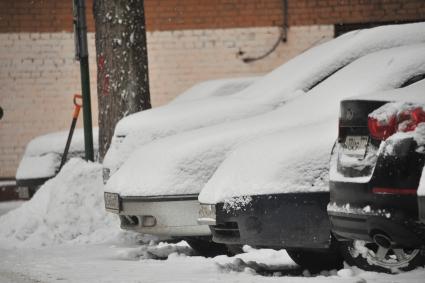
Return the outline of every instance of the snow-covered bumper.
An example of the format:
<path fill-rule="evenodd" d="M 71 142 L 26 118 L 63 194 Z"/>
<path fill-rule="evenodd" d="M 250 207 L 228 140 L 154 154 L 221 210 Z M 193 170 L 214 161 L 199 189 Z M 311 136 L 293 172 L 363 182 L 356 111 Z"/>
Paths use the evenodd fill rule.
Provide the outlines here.
<path fill-rule="evenodd" d="M 315 192 L 313 193 L 297 193 L 251 196 L 235 198 L 227 202 L 215 204 L 215 208 L 207 204 L 201 204 L 200 215 L 199 219 L 200 223 L 209 224 L 213 235 L 213 240 L 218 243 L 231 244 L 246 244 L 258 247 L 281 248 L 291 248 L 324 249 L 330 247 L 331 242 L 330 225 L 326 211 L 326 207 L 329 201 L 329 192 Z"/>
<path fill-rule="evenodd" d="M 342 240 L 349 239 L 361 240 L 372 242 L 374 235 L 381 234 L 387 235 L 393 242 L 406 247 L 416 247 L 425 244 L 425 225 L 418 222 L 418 209 L 416 196 L 408 195 L 376 194 L 371 194 L 371 184 L 335 182 L 331 182 L 331 202 L 328 207 L 328 212 L 332 227 L 332 231 L 336 237 Z M 345 203 L 347 199 L 351 200 L 349 204 Z"/>
<path fill-rule="evenodd" d="M 105 207 L 107 211 L 115 213 L 119 215 L 122 229 L 131 230 L 143 233 L 167 237 L 207 236 L 211 234 L 209 227 L 206 225 L 199 225 L 197 221 L 199 206 L 198 195 L 157 196 L 149 197 L 122 197 L 118 194 L 105 192 Z"/>

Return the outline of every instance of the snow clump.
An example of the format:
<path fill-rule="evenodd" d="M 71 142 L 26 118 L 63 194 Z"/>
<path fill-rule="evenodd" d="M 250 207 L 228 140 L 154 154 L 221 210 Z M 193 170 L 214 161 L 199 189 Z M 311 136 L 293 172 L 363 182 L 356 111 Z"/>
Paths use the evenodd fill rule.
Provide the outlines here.
<path fill-rule="evenodd" d="M 118 218 L 114 215 L 106 212 L 104 208 L 103 195 L 102 166 L 97 163 L 87 162 L 76 158 L 70 160 L 62 169 L 57 176 L 44 184 L 37 192 L 32 199 L 18 208 L 0 217 L 0 245 L 8 247 L 34 247 L 73 243 L 98 243 L 115 240 L 119 238 L 128 239 L 136 236 L 132 233 L 120 231 Z"/>

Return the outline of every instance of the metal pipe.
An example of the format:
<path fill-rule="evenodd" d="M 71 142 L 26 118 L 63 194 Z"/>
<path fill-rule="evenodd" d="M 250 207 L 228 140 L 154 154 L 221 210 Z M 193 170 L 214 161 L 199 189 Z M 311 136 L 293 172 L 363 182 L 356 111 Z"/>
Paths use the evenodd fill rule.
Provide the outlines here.
<path fill-rule="evenodd" d="M 83 101 L 83 117 L 84 131 L 85 153 L 85 160 L 94 161 L 93 138 L 91 106 L 90 93 L 90 86 L 89 65 L 88 58 L 87 35 L 87 30 L 85 8 L 85 0 L 73 0 L 74 8 L 74 25 L 76 44 L 76 56 L 80 63 L 81 86 Z"/>

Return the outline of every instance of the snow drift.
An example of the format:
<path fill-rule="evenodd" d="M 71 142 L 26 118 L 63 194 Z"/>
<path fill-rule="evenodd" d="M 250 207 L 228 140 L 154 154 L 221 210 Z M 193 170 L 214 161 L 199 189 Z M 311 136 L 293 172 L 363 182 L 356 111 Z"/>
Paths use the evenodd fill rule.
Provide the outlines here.
<path fill-rule="evenodd" d="M 268 113 L 250 118 L 204 128 L 183 133 L 142 146 L 135 152 L 111 178 L 107 184 L 106 190 L 128 196 L 138 196 L 188 194 L 198 193 L 208 181 L 220 164 L 233 149 L 252 138 L 291 128 L 299 128 L 322 121 L 334 120 L 336 126 L 340 99 L 366 92 L 397 88 L 412 76 L 425 71 L 424 44 L 419 45 L 400 47 L 381 51 L 362 57 L 339 71 L 304 95 L 290 101 L 275 110 Z"/>
<path fill-rule="evenodd" d="M 169 103 L 176 103 L 185 102 L 202 99 L 212 96 L 227 96 L 238 92 L 246 88 L 252 84 L 260 78 L 257 77 L 244 77 L 240 78 L 232 78 L 212 80 L 205 81 L 200 83 L 196 84 L 175 98 Z"/>
<path fill-rule="evenodd" d="M 16 179 L 27 179 L 51 177 L 55 175 L 59 167 L 68 136 L 69 131 L 61 131 L 40 136 L 35 138 L 28 143 L 23 156 L 19 164 L 16 175 Z M 84 154 L 84 133 L 83 129 L 75 129 L 70 147 L 69 149 L 68 158 L 77 157 L 82 157 Z M 93 145 L 96 153 L 98 149 L 98 128 L 93 128 Z"/>
<path fill-rule="evenodd" d="M 308 126 L 295 128 L 253 140 L 236 149 L 222 164 L 205 186 L 199 197 L 200 201 L 206 203 L 217 203 L 238 196 L 297 192 L 328 191 L 330 153 L 337 136 L 338 119 L 336 115 L 320 123 L 313 123 Z M 373 93 L 352 99 L 360 99 L 394 101 L 425 101 L 423 94 L 425 90 L 425 81 L 421 81 L 405 88 Z M 425 136 L 423 132 L 424 123 L 413 132 L 396 134 L 385 142 L 389 142 L 398 135 L 407 135 L 416 136 L 422 131 L 422 141 Z M 393 107 L 383 107 L 387 109 L 393 109 Z M 338 174 L 334 171 L 333 175 Z"/>
<path fill-rule="evenodd" d="M 183 103 L 173 103 L 160 107 L 131 115 L 121 120 L 117 125 L 111 146 L 104 160 L 104 166 L 110 169 L 112 173 L 131 155 L 136 148 L 153 140 L 186 131 L 261 114 L 272 110 L 283 103 L 306 92 L 316 84 L 337 70 L 358 58 L 369 53 L 386 48 L 423 42 L 425 41 L 425 23 L 385 26 L 371 29 L 351 32 L 309 50 L 289 61 L 241 91 L 237 93 L 223 97 L 211 96 L 201 100 L 194 100 Z"/>
<path fill-rule="evenodd" d="M 33 247 L 69 243 L 97 243 L 115 239 L 121 231 L 119 229 L 119 222 L 116 216 L 106 212 L 104 208 L 103 195 L 102 166 L 96 163 L 89 163 L 79 159 L 71 159 L 62 169 L 58 175 L 44 184 L 30 201 L 26 202 L 20 207 L 0 217 L 0 243 L 5 246 L 16 246 Z"/>

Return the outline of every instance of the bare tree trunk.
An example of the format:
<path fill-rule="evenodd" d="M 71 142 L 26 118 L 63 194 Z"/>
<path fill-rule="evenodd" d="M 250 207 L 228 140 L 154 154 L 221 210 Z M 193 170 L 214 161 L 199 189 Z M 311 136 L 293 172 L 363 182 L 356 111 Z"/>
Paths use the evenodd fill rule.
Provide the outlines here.
<path fill-rule="evenodd" d="M 144 10 L 144 0 L 95 0 L 93 8 L 95 21 L 97 65 L 98 69 L 97 78 L 97 85 L 99 112 L 99 152 L 101 162 L 109 147 L 116 123 L 123 117 L 135 112 L 151 108 L 149 89 L 148 64 Z"/>

